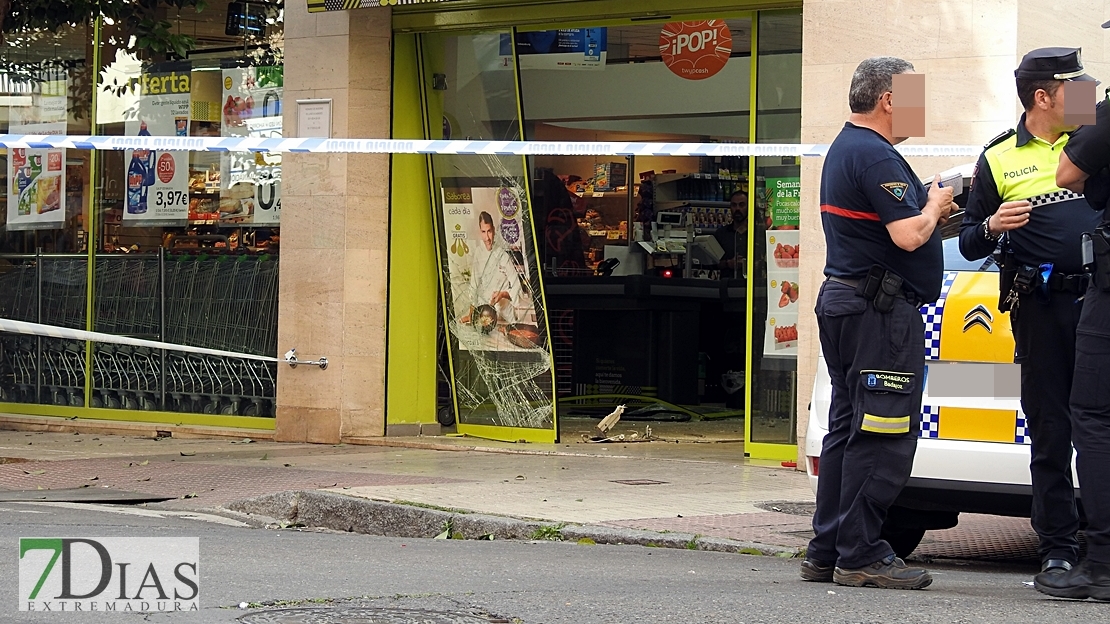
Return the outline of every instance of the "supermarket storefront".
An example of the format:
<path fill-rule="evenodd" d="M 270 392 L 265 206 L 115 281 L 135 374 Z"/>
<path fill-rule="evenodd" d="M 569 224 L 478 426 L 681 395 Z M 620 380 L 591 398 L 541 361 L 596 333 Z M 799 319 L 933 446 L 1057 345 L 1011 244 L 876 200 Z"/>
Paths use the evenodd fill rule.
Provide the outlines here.
<path fill-rule="evenodd" d="M 554 442 L 562 417 L 588 417 L 622 403 L 663 420 L 717 420 L 773 455 L 792 456 L 797 388 L 798 168 L 796 159 L 557 156 L 510 158 L 343 154 L 239 155 L 201 152 L 14 150 L 7 157 L 7 216 L 0 246 L 2 318 L 241 354 L 245 357 L 5 333 L 0 354 L 0 411 L 19 414 L 277 429 L 279 439 L 323 440 L 442 431 L 443 425 L 483 437 Z M 48 46 L 32 42 L 21 69 L 37 79 L 9 86 L 8 133 L 153 136 L 283 136 L 296 136 L 303 109 L 324 104 L 329 136 L 567 141 L 797 142 L 800 128 L 801 13 L 790 6 L 709 1 L 680 7 L 614 1 L 545 3 L 451 0 L 386 8 L 304 4 L 258 14 L 233 6 L 211 7 L 178 25 L 198 42 L 186 54 L 131 54 L 120 48 L 129 33 L 104 21 L 63 32 Z M 287 367 L 268 360 L 295 346 L 302 358 L 329 356 L 331 368 Z M 728 230 L 735 209 L 744 222 Z"/>
<path fill-rule="evenodd" d="M 792 460 L 796 455 L 799 270 L 799 161 L 793 158 L 565 155 L 533 157 L 425 156 L 393 155 L 390 214 L 389 319 L 386 426 L 396 432 L 436 429 L 428 414 L 464 433 L 497 439 L 545 442 L 583 430 L 620 403 L 626 405 L 625 422 L 686 422 L 690 430 L 744 439 L 747 455 Z M 752 3 L 636 3 L 622 2 L 480 3 L 448 1 L 393 7 L 392 136 L 396 138 L 670 143 L 795 143 L 801 138 L 801 9 Z M 351 33 L 356 21 L 384 8 L 351 11 Z M 403 409 L 415 396 L 417 410 Z"/>

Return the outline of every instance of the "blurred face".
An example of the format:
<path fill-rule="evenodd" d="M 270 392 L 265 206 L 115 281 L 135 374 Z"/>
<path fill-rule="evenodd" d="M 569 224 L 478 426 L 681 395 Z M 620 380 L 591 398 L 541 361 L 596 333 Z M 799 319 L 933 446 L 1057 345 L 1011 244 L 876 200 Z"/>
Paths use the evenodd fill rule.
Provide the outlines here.
<path fill-rule="evenodd" d="M 1076 130 L 1079 126 L 1073 125 L 1065 124 L 1064 118 L 1065 114 L 1065 93 L 1067 90 L 1064 85 L 1060 85 L 1052 95 L 1045 94 L 1043 101 L 1038 93 L 1037 103 L 1048 115 L 1053 129 L 1062 132 L 1070 132 Z"/>
<path fill-rule="evenodd" d="M 481 220 L 480 225 L 480 230 L 483 243 L 487 251 L 491 251 L 494 243 L 494 229 L 492 225 Z"/>
<path fill-rule="evenodd" d="M 730 200 L 730 207 L 733 223 L 738 224 L 746 224 L 748 211 L 748 197 L 743 194 L 735 194 Z"/>

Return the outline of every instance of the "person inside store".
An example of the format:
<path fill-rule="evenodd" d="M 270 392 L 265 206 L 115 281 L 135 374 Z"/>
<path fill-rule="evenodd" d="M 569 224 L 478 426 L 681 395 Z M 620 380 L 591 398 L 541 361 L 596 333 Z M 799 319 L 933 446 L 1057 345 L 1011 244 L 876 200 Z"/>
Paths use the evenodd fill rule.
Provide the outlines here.
<path fill-rule="evenodd" d="M 1092 251 L 1091 274 L 1076 332 L 1074 375 L 1070 393 L 1071 431 L 1081 498 L 1087 522 L 1085 533 L 1088 554 L 1076 566 L 1062 574 L 1040 573 L 1033 579 L 1037 591 L 1056 597 L 1086 599 L 1110 600 L 1110 217 L 1110 128 L 1110 104 L 1104 99 L 1095 107 L 1095 124 L 1082 126 L 1072 134 L 1063 150 L 1055 176 L 1056 185 L 1074 192 L 1083 194 L 1090 208 L 1104 217 L 1099 226 L 1085 234 L 1082 245 Z M 1076 212 L 1071 218 L 1083 220 L 1086 216 Z M 1109 21 L 1102 28 L 1110 27 Z"/>
<path fill-rule="evenodd" d="M 498 322 L 512 323 L 517 321 L 514 302 L 519 300 L 521 292 L 520 277 L 509 251 L 497 239 L 493 219 L 489 212 L 483 211 L 479 215 L 479 228 L 482 247 L 475 252 L 471 267 L 472 283 L 471 296 L 471 304 L 475 309 L 483 305 L 492 306 L 496 312 Z M 471 312 L 459 320 L 465 325 L 471 322 Z"/>
<path fill-rule="evenodd" d="M 588 245 L 588 236 L 578 224 L 578 217 L 583 216 L 585 211 L 579 212 L 570 192 L 560 178 L 550 170 L 544 170 L 543 178 L 541 183 L 544 220 L 545 266 L 554 268 L 556 276 L 573 276 L 586 274 L 587 266 L 585 249 Z"/>
<path fill-rule="evenodd" d="M 1080 244 L 1083 232 L 1094 230 L 1103 213 L 1086 210 L 1086 199 L 1058 188 L 1055 175 L 1060 153 L 1077 125 L 1065 123 L 1065 81 L 1094 81 L 1084 73 L 1079 50 L 1070 48 L 1042 48 L 1027 53 L 1015 71 L 1017 94 L 1025 111 L 1016 126 L 991 140 L 978 160 L 958 239 L 962 256 L 971 261 L 990 256 L 1002 241 L 999 310 L 1009 313 L 1016 346 L 1014 362 L 1021 366 L 1021 403 L 1031 438 L 1030 470 L 1033 495 L 1030 523 L 1038 535 L 1042 572 L 1061 575 L 1078 563 L 1079 547 L 1077 533 L 1079 526 L 1071 468 L 1071 419 L 1068 401 L 1075 362 L 1076 334 L 1086 283 Z"/>
<path fill-rule="evenodd" d="M 832 386 L 828 433 L 822 443 L 812 538 L 800 570 L 802 580 L 895 589 L 922 589 L 933 582 L 928 570 L 908 567 L 880 535 L 888 510 L 909 479 L 916 450 L 924 379 L 924 326 L 919 306 L 939 299 L 943 273 L 943 252 L 939 228 L 954 208 L 952 188 L 941 188 L 938 174 L 927 190 L 894 146 L 907 138 L 893 135 L 893 75 L 914 73 L 911 63 L 896 57 L 878 57 L 865 60 L 854 70 L 849 93 L 850 117 L 830 147 L 822 168 L 820 199 L 822 223 L 827 244 L 826 279 L 819 292 L 815 308 L 821 344 Z"/>
<path fill-rule="evenodd" d="M 730 279 L 747 276 L 744 270 L 744 259 L 747 253 L 748 243 L 748 196 L 746 192 L 739 190 L 731 195 L 730 200 L 731 222 L 717 229 L 713 235 L 725 252 L 718 264 L 722 279 Z"/>

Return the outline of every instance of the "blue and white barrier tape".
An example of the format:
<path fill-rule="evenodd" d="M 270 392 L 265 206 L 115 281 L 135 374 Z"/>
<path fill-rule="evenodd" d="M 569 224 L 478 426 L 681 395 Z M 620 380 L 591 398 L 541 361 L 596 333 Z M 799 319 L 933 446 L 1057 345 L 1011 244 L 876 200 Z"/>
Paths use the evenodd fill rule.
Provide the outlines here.
<path fill-rule="evenodd" d="M 53 338 L 88 341 L 170 350 L 190 353 L 271 362 L 278 362 L 278 358 L 252 355 L 220 350 L 197 347 L 133 338 L 97 332 L 91 332 L 35 323 L 0 318 L 0 332 L 5 332 Z"/>
<path fill-rule="evenodd" d="M 702 156 L 709 157 L 734 156 L 805 157 L 823 157 L 827 152 L 829 144 L 678 143 L 610 142 L 484 141 L 343 139 L 301 138 L 109 136 L 28 135 L 0 134 L 0 148 L 108 150 L 148 149 L 166 151 L 411 154 L 480 155 Z M 977 157 L 983 151 L 980 146 L 958 145 L 898 145 L 897 149 L 905 156 Z"/>

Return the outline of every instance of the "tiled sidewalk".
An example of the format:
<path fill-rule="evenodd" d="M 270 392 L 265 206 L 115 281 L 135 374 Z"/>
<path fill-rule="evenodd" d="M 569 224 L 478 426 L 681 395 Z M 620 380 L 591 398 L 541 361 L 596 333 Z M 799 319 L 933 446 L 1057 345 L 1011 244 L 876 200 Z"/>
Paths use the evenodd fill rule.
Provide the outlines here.
<path fill-rule="evenodd" d="M 326 489 L 347 495 L 551 521 L 698 534 L 794 548 L 804 547 L 812 533 L 806 509 L 814 500 L 806 474 L 776 466 L 757 465 L 723 454 L 720 460 L 698 461 L 651 456 L 652 448 L 635 447 L 636 457 L 434 450 L 381 446 L 311 445 L 215 440 L 139 439 L 122 437 L 0 431 L 0 489 L 27 490 L 73 488 L 105 488 L 174 498 L 151 506 L 190 509 L 218 507 L 232 500 L 297 489 Z M 955 529 L 928 533 L 915 557 L 1035 560 L 1036 539 L 1026 519 L 965 515 Z M 771 511 L 777 504 L 790 513 Z M 612 444 L 614 453 L 629 451 Z"/>

